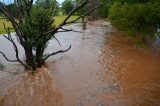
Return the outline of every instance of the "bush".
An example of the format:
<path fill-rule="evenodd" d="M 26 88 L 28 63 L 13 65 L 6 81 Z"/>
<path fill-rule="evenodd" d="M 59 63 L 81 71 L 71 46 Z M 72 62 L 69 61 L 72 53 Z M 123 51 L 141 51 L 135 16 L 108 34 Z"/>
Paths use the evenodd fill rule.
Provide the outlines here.
<path fill-rule="evenodd" d="M 0 70 L 5 70 L 6 68 L 4 64 L 0 63 Z"/>
<path fill-rule="evenodd" d="M 65 0 L 62 4 L 62 9 L 65 13 L 66 14 L 68 15 L 73 9 L 74 8 L 74 4 L 73 0 Z"/>
<path fill-rule="evenodd" d="M 118 28 L 120 30 L 128 34 L 129 35 L 134 35 L 139 36 L 142 38 L 155 38 L 155 37 L 157 30 L 157 29 L 160 24 L 160 10 L 159 3 L 157 2 L 138 3 L 132 4 L 126 3 L 116 2 L 111 6 L 111 8 L 109 12 L 109 18 L 114 26 Z"/>

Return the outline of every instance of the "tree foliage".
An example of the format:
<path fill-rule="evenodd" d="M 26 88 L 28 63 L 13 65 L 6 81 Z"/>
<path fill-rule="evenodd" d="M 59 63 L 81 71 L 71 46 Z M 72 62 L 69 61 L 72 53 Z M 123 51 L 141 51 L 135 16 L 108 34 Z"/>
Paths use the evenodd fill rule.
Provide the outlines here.
<path fill-rule="evenodd" d="M 73 9 L 74 7 L 74 1 L 72 0 L 65 0 L 62 4 L 62 9 L 65 13 L 66 14 L 68 15 Z"/>
<path fill-rule="evenodd" d="M 13 3 L 6 5 L 7 9 L 12 13 L 14 17 L 18 17 L 17 14 L 18 16 L 16 9 L 16 5 Z"/>
<path fill-rule="evenodd" d="M 58 2 L 56 0 L 38 0 L 35 3 L 34 7 L 42 7 L 46 9 L 53 10 L 55 9 L 55 12 L 54 11 L 51 11 L 55 13 L 53 15 L 57 15 L 59 10 L 59 5 L 58 5 Z M 55 9 L 56 8 L 56 9 Z M 52 15 L 52 14 L 51 15 Z"/>
<path fill-rule="evenodd" d="M 22 23 L 20 24 L 20 28 L 21 32 L 25 35 L 27 35 L 26 37 L 27 41 L 23 43 L 25 44 L 22 45 L 27 45 L 32 47 L 32 42 L 34 42 L 33 48 L 36 52 L 36 54 L 30 55 L 26 58 L 30 58 L 32 60 L 27 60 L 28 64 L 32 64 L 28 62 L 30 62 L 35 63 L 35 66 L 41 67 L 44 62 L 43 58 L 44 51 L 47 45 L 49 40 L 52 38 L 51 34 L 45 34 L 47 35 L 40 37 L 42 38 L 38 40 L 40 41 L 35 41 L 35 37 L 36 39 L 38 35 L 39 37 L 39 31 L 41 31 L 41 33 L 44 33 L 53 28 L 55 27 L 53 26 L 52 25 L 51 20 L 52 22 L 52 17 L 51 13 L 48 9 L 44 9 L 44 8 L 39 7 L 37 8 L 32 10 L 32 11 L 29 16 L 28 16 L 24 18 L 24 23 Z"/>
<path fill-rule="evenodd" d="M 159 37 L 159 35 L 155 33 L 157 33 L 157 29 L 159 28 L 160 24 L 160 4 L 159 0 L 113 0 L 108 4 L 107 4 L 98 11 L 100 11 L 100 15 L 104 17 L 108 17 L 111 20 L 112 24 L 120 30 L 123 31 L 129 35 L 133 35 L 140 36 L 140 38 L 146 39 L 151 38 L 153 39 Z M 156 35 L 158 36 L 155 36 Z"/>
<path fill-rule="evenodd" d="M 99 16 L 104 18 L 107 17 L 108 17 L 108 13 L 110 8 L 113 3 L 113 1 L 110 1 L 110 2 L 106 4 L 102 7 L 98 9 L 99 15 L 98 13 Z M 99 1 L 104 2 L 106 0 L 101 0 Z"/>

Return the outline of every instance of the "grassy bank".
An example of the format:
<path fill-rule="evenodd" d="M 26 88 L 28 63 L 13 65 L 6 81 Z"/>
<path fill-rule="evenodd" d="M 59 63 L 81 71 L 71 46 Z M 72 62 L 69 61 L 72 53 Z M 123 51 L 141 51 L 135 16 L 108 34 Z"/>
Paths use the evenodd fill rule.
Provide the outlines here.
<path fill-rule="evenodd" d="M 56 16 L 54 17 L 55 23 L 53 24 L 58 25 L 62 22 L 62 19 L 63 21 L 66 16 Z M 71 17 L 70 17 L 69 21 L 76 19 L 78 16 L 73 16 Z"/>
<path fill-rule="evenodd" d="M 4 28 L 3 23 L 5 23 L 6 27 L 11 27 L 12 26 L 10 22 L 5 19 L 0 19 L 0 34 L 2 34 L 6 33 Z"/>
<path fill-rule="evenodd" d="M 10 22 L 5 19 L 0 19 L 0 34 L 2 34 L 6 33 L 3 26 L 3 23 L 5 23 L 6 27 L 11 27 L 12 26 Z M 55 22 L 53 23 L 57 26 L 58 25 L 62 22 L 62 19 L 63 21 L 66 16 L 55 16 L 54 18 Z M 77 18 L 77 16 L 73 16 L 68 20 L 73 20 Z"/>

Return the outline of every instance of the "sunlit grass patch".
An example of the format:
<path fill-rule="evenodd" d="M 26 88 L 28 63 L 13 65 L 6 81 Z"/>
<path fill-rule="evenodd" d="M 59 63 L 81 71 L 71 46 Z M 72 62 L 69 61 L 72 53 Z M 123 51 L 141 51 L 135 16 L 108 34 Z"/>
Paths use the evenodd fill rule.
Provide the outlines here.
<path fill-rule="evenodd" d="M 9 21 L 5 19 L 0 19 L 0 34 L 3 34 L 7 32 L 5 31 L 3 23 L 4 23 L 6 27 L 8 27 L 12 28 L 12 26 L 10 22 L 11 21 Z M 12 29 L 12 31 L 13 31 L 13 30 Z"/>
<path fill-rule="evenodd" d="M 0 34 L 3 34 L 7 32 L 5 30 L 3 24 L 4 22 L 7 28 L 8 27 L 12 28 L 12 26 L 10 22 L 11 21 L 9 21 L 5 19 L 0 19 Z M 54 19 L 54 25 L 58 26 L 65 18 L 67 16 L 55 16 Z M 69 21 L 76 19 L 78 16 L 71 16 L 69 19 Z M 12 32 L 14 31 L 13 29 Z"/>
<path fill-rule="evenodd" d="M 54 24 L 57 26 L 68 16 L 55 16 L 54 19 L 55 20 Z M 77 16 L 71 16 L 68 21 L 71 21 L 79 17 Z M 78 19 L 78 21 L 79 21 L 79 20 Z"/>

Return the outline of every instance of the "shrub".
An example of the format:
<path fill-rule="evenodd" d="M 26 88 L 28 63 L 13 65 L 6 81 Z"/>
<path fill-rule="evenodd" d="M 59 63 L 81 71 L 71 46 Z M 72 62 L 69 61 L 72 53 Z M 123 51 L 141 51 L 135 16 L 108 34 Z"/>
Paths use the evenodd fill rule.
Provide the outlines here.
<path fill-rule="evenodd" d="M 109 18 L 114 26 L 120 30 L 124 32 L 129 35 L 134 35 L 139 36 L 144 39 L 145 38 L 154 39 L 157 31 L 157 29 L 160 24 L 160 10 L 159 3 L 157 2 L 138 3 L 132 4 L 126 3 L 116 2 L 111 6 L 111 8 L 109 12 Z"/>
<path fill-rule="evenodd" d="M 0 70 L 5 70 L 5 68 L 6 68 L 4 64 L 0 63 Z"/>

